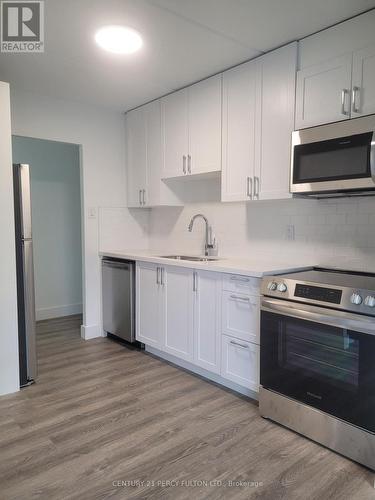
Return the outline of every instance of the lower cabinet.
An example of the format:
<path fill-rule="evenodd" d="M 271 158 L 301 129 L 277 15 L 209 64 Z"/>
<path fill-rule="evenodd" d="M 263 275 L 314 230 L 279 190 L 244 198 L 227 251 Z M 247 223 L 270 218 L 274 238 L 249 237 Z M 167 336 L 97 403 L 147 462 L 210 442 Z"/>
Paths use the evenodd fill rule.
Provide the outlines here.
<path fill-rule="evenodd" d="M 150 263 L 138 262 L 136 284 L 136 338 L 147 345 L 165 352 L 179 359 L 187 361 L 206 370 L 254 391 L 258 391 L 259 381 L 259 297 L 231 291 L 221 273 L 175 266 L 164 266 Z M 255 294 L 255 282 L 250 291 Z"/>
<path fill-rule="evenodd" d="M 259 391 L 259 345 L 224 335 L 222 335 L 221 356 L 221 375 L 225 378 L 254 391 Z"/>
<path fill-rule="evenodd" d="M 164 350 L 169 353 L 184 360 L 189 361 L 193 361 L 193 328 L 194 324 L 193 317 L 193 280 L 194 274 L 192 270 L 182 267 L 171 267 L 162 268 L 162 279 L 164 291 L 164 309 L 163 313 L 164 321 Z"/>

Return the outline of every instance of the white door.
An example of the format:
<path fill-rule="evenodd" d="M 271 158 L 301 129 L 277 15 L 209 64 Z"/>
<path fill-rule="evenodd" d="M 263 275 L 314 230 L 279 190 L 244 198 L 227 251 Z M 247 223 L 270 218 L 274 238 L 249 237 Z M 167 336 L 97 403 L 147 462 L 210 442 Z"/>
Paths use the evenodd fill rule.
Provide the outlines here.
<path fill-rule="evenodd" d="M 221 134 L 222 90 L 221 92 L 222 79 L 221 74 L 193 85 L 189 89 L 189 152 L 187 168 L 189 174 L 197 174 L 208 173 L 221 170 Z"/>
<path fill-rule="evenodd" d="M 258 107 L 256 133 L 257 138 L 256 145 L 256 153 L 254 187 L 254 199 L 282 199 L 291 197 L 289 184 L 290 170 L 291 134 L 294 128 L 295 87 L 297 56 L 297 43 L 293 43 L 262 57 L 259 69 L 261 74 L 257 103 Z"/>
<path fill-rule="evenodd" d="M 140 108 L 126 114 L 127 160 L 127 190 L 128 198 L 127 203 L 129 207 L 136 207 L 143 206 L 144 196 L 147 182 L 146 175 L 146 126 L 144 109 Z"/>
<path fill-rule="evenodd" d="M 250 200 L 253 189 L 252 183 L 254 174 L 255 148 L 256 104 L 256 87 L 257 61 L 252 61 L 223 73 L 223 129 L 222 152 L 222 201 L 241 201 Z"/>
<path fill-rule="evenodd" d="M 352 117 L 355 117 L 375 113 L 375 45 L 371 45 L 370 47 L 354 52 L 353 58 L 352 95 Z"/>
<path fill-rule="evenodd" d="M 162 292 L 160 282 L 160 267 L 151 263 L 137 263 L 136 276 L 136 339 L 150 346 L 161 349 L 163 341 L 162 330 Z"/>
<path fill-rule="evenodd" d="M 193 361 L 193 270 L 181 267 L 167 266 L 163 269 L 162 279 L 164 298 L 164 337 L 165 351 L 179 358 L 189 361 Z"/>
<path fill-rule="evenodd" d="M 162 178 L 168 178 L 182 176 L 187 174 L 188 137 L 188 90 L 185 89 L 171 94 L 162 99 L 162 120 L 163 138 L 164 160 L 163 173 Z"/>
<path fill-rule="evenodd" d="M 298 129 L 348 119 L 350 115 L 351 96 L 352 54 L 347 54 L 303 69 L 297 72 L 296 107 L 296 120 L 295 127 Z"/>
<path fill-rule="evenodd" d="M 194 287 L 194 363 L 211 372 L 220 373 L 220 368 L 221 334 L 220 330 L 221 292 L 221 276 L 219 273 L 204 271 L 195 271 Z"/>
<path fill-rule="evenodd" d="M 222 352 L 221 375 L 225 378 L 254 391 L 259 391 L 259 346 L 248 342 L 224 335 L 222 335 Z"/>
<path fill-rule="evenodd" d="M 144 107 L 146 126 L 147 152 L 147 185 L 145 201 L 147 206 L 155 206 L 160 203 L 161 181 L 161 174 L 163 157 L 162 152 L 162 140 L 161 117 L 161 103 L 159 99 L 150 103 Z"/>

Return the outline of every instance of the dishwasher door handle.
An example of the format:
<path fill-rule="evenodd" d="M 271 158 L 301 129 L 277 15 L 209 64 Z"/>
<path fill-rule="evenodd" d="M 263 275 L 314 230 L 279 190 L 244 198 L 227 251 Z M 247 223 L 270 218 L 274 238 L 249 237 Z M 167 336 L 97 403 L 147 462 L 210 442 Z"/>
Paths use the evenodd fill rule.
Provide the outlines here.
<path fill-rule="evenodd" d="M 119 262 L 109 261 L 103 260 L 103 266 L 119 269 L 129 270 L 130 268 L 128 264 Z"/>

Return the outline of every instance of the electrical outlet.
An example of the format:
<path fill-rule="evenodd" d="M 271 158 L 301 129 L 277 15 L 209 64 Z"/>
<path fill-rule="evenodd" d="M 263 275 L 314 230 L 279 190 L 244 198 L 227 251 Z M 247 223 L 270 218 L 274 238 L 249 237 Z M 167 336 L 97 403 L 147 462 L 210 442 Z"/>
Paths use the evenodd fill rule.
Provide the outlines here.
<path fill-rule="evenodd" d="M 89 207 L 88 210 L 88 218 L 91 219 L 96 219 L 97 215 L 97 212 L 96 207 Z"/>
<path fill-rule="evenodd" d="M 291 224 L 286 226 L 286 239 L 289 241 L 294 241 L 295 239 L 295 226 Z"/>

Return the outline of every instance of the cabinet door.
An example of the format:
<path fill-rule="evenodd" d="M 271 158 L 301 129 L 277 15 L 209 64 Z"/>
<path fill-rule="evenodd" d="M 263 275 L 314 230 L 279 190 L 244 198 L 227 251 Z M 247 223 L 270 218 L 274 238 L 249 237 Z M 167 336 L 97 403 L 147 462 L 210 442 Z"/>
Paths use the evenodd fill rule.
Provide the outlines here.
<path fill-rule="evenodd" d="M 162 285 L 164 296 L 164 337 L 165 351 L 179 358 L 189 361 L 193 361 L 193 271 L 190 269 L 168 266 L 163 269 Z"/>
<path fill-rule="evenodd" d="M 222 201 L 243 201 L 251 199 L 252 189 L 251 183 L 254 174 L 255 148 L 256 86 L 257 62 L 252 61 L 223 73 L 223 130 L 222 153 Z"/>
<path fill-rule="evenodd" d="M 350 97 L 352 66 L 352 53 L 300 70 L 297 74 L 296 107 L 296 129 L 303 128 L 348 119 L 350 116 L 351 95 Z"/>
<path fill-rule="evenodd" d="M 297 44 L 293 43 L 260 58 L 259 73 L 259 89 L 257 102 L 256 153 L 254 185 L 254 191 L 253 198 L 258 199 L 283 199 L 291 197 L 289 184 L 290 170 L 291 134 L 294 128 L 295 88 L 297 53 Z"/>
<path fill-rule="evenodd" d="M 182 176 L 187 173 L 188 137 L 188 90 L 184 89 L 180 91 L 173 93 L 162 99 L 162 118 L 163 140 L 164 157 L 163 178 L 169 178 Z"/>
<path fill-rule="evenodd" d="M 140 109 L 129 112 L 126 116 L 127 161 L 127 188 L 128 198 L 127 203 L 129 207 L 138 207 L 143 205 L 143 190 L 146 189 L 147 180 L 146 175 L 146 151 L 147 147 L 146 142 L 146 125 L 144 109 Z"/>
<path fill-rule="evenodd" d="M 139 341 L 156 348 L 162 348 L 162 300 L 161 285 L 157 284 L 158 278 L 158 266 L 150 263 L 137 263 L 136 278 L 136 339 Z"/>
<path fill-rule="evenodd" d="M 352 82 L 353 86 L 352 103 L 352 117 L 360 116 L 375 113 L 375 45 L 373 45 L 364 49 L 354 52 L 353 59 L 353 73 Z"/>
<path fill-rule="evenodd" d="M 150 103 L 144 107 L 146 126 L 147 160 L 147 182 L 146 197 L 145 201 L 147 206 L 156 206 L 160 203 L 162 160 L 163 162 L 162 147 L 161 111 L 161 104 L 159 99 Z"/>
<path fill-rule="evenodd" d="M 259 344 L 260 314 L 260 301 L 259 297 L 252 296 L 226 291 L 222 291 L 222 333 L 236 337 L 240 339 L 247 340 Z"/>
<path fill-rule="evenodd" d="M 222 96 L 221 89 L 222 79 L 221 74 L 193 85 L 189 89 L 189 154 L 187 168 L 189 174 L 197 174 L 208 173 L 221 170 L 221 126 Z"/>
<path fill-rule="evenodd" d="M 254 344 L 223 335 L 222 338 L 222 352 L 221 375 L 225 378 L 254 391 L 259 391 L 259 346 Z"/>
<path fill-rule="evenodd" d="M 221 277 L 218 273 L 202 271 L 195 271 L 194 293 L 194 363 L 209 371 L 216 373 L 220 373 L 220 353 L 221 347 L 220 342 L 221 338 L 220 325 L 220 316 L 221 306 L 220 302 L 221 296 Z"/>

